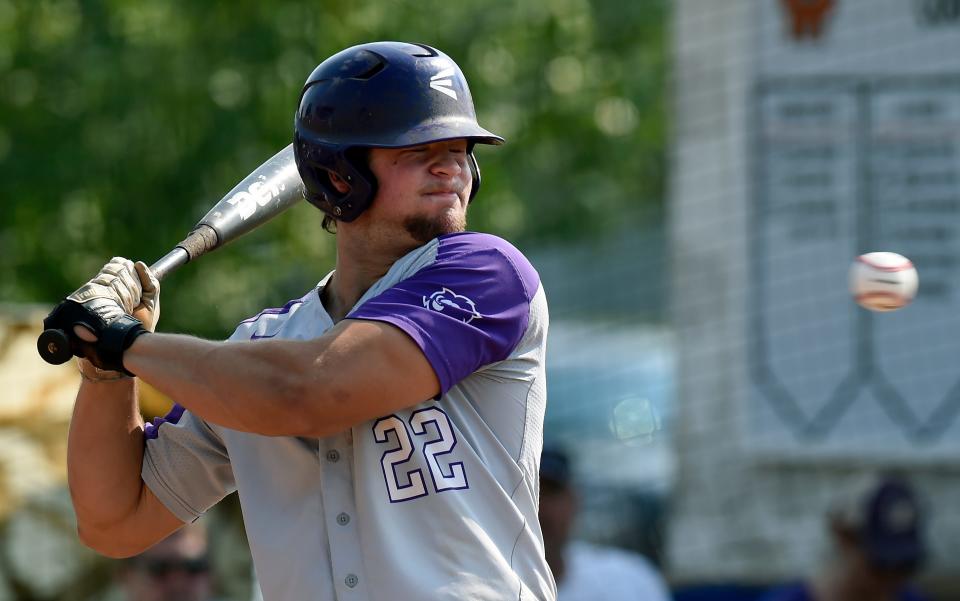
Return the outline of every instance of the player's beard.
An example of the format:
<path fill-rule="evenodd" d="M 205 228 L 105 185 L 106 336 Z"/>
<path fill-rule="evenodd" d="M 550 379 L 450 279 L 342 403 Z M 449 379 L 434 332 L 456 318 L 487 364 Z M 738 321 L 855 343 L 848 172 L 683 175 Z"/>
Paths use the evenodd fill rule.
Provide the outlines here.
<path fill-rule="evenodd" d="M 465 214 L 460 212 L 445 212 L 438 216 L 416 215 L 408 217 L 404 220 L 404 228 L 417 242 L 424 244 L 441 235 L 465 231 L 466 224 Z"/>

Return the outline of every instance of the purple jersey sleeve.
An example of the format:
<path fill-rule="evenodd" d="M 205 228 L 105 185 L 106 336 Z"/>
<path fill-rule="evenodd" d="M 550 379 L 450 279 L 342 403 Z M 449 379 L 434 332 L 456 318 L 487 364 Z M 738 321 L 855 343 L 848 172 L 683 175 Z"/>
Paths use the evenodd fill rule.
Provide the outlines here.
<path fill-rule="evenodd" d="M 538 274 L 524 256 L 506 241 L 491 235 L 467 232 L 440 236 L 435 261 L 356 308 L 347 318 L 382 321 L 392 324 L 406 332 L 419 346 L 437 374 L 443 394 L 464 378 L 483 366 L 506 359 L 517 345 L 527 328 L 530 302 L 540 285 Z"/>

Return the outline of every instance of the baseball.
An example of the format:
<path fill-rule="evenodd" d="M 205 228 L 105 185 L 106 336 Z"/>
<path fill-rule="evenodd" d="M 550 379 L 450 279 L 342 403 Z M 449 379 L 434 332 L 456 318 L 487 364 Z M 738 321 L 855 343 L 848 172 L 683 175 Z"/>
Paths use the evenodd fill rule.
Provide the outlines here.
<path fill-rule="evenodd" d="M 857 303 L 867 309 L 880 312 L 891 311 L 904 307 L 912 301 L 918 289 L 918 273 L 910 260 L 899 254 L 891 252 L 871 252 L 857 257 L 850 268 L 850 291 Z"/>

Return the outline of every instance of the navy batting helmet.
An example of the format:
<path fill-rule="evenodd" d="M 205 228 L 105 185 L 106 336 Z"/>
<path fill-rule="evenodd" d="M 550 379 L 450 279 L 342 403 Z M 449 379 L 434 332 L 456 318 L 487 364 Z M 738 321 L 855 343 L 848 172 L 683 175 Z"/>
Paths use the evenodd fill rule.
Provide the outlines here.
<path fill-rule="evenodd" d="M 294 152 L 298 169 L 305 186 L 305 198 L 333 218 L 351 222 L 369 206 L 376 193 L 377 182 L 360 150 L 373 147 L 398 148 L 460 138 L 468 139 L 468 160 L 473 178 L 471 200 L 480 186 L 480 174 L 473 152 L 474 143 L 501 144 L 504 139 L 479 126 L 468 85 L 459 67 L 445 54 L 427 45 L 396 42 L 376 42 L 351 47 L 332 56 L 315 68 L 304 85 L 295 119 Z M 341 194 L 331 185 L 328 172 L 334 172 L 350 185 L 349 191 Z"/>

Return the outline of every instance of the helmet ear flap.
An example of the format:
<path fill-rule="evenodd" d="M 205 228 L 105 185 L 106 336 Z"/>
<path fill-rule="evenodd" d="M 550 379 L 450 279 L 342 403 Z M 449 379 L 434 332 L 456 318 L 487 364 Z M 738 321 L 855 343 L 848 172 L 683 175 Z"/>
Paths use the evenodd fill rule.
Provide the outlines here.
<path fill-rule="evenodd" d="M 480 169 L 472 149 L 472 147 L 468 153 L 468 165 L 473 179 L 469 201 L 472 202 L 480 187 L 481 183 Z"/>
<path fill-rule="evenodd" d="M 372 202 L 378 188 L 376 178 L 369 169 L 365 160 L 355 160 L 349 151 L 354 149 L 346 150 L 342 149 L 336 153 L 337 174 L 351 187 L 345 194 L 341 194 L 332 202 L 333 206 L 332 215 L 341 221 L 350 222 L 356 219 Z"/>
<path fill-rule="evenodd" d="M 304 182 L 304 196 L 306 200 L 329 215 L 340 221 L 350 222 L 357 218 L 371 203 L 377 191 L 377 181 L 363 159 L 351 156 L 350 151 L 321 144 L 306 144 L 297 136 L 296 142 L 303 145 L 302 152 L 295 154 L 299 171 Z M 334 187 L 330 177 L 330 173 L 335 173 L 350 186 L 348 192 L 341 192 Z"/>

